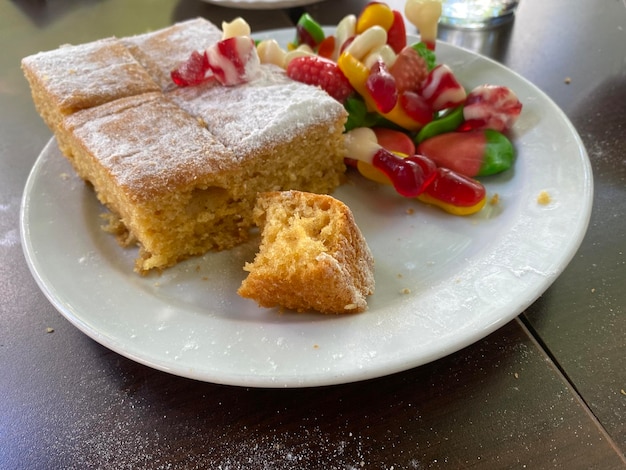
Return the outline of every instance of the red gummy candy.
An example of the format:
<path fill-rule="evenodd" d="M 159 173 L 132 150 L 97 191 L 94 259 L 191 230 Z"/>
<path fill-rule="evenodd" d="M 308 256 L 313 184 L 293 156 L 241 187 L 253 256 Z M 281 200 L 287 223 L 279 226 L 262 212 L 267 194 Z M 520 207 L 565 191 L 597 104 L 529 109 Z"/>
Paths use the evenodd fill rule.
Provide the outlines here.
<path fill-rule="evenodd" d="M 426 100 L 415 92 L 411 91 L 405 91 L 400 94 L 400 102 L 401 106 L 409 117 L 423 126 L 427 124 L 433 120 L 433 110 Z"/>
<path fill-rule="evenodd" d="M 416 197 L 423 193 L 433 180 L 436 173 L 436 167 L 428 159 L 409 157 L 404 159 L 395 155 L 381 147 L 374 155 L 372 159 L 372 165 L 380 170 L 389 178 L 397 192 L 403 196 L 408 197 Z"/>
<path fill-rule="evenodd" d="M 188 59 L 171 72 L 171 77 L 175 84 L 181 87 L 184 87 L 199 84 L 206 80 L 206 73 L 209 69 L 209 66 L 206 53 L 201 53 L 197 51 L 193 51 Z"/>
<path fill-rule="evenodd" d="M 383 114 L 391 111 L 397 103 L 398 98 L 398 94 L 394 77 L 388 71 L 383 61 L 377 61 L 372 67 L 366 82 L 366 87 L 374 101 L 378 110 Z"/>

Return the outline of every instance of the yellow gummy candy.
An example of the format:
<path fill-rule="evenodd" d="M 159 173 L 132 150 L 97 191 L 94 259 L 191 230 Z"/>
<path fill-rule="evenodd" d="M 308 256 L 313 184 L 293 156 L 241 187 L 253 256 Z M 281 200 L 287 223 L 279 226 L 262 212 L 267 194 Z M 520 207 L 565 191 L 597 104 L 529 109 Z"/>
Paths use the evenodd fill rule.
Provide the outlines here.
<path fill-rule="evenodd" d="M 357 19 L 356 31 L 358 35 L 373 26 L 381 26 L 384 30 L 389 30 L 394 20 L 394 15 L 392 9 L 387 5 L 383 3 L 369 3 L 364 9 Z"/>

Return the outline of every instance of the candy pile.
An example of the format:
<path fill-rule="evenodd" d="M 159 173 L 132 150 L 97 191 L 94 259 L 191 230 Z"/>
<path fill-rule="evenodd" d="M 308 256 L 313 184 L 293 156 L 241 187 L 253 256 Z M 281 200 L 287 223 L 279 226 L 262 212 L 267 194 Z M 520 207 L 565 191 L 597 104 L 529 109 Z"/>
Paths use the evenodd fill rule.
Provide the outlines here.
<path fill-rule="evenodd" d="M 284 50 L 274 39 L 264 40 L 255 45 L 250 38 L 250 27 L 241 19 L 223 24 L 224 40 L 205 52 L 192 54 L 189 60 L 172 73 L 173 80 L 180 86 L 189 86 L 213 78 L 225 85 L 234 85 L 254 78 L 260 62 L 281 66 L 292 79 L 320 87 L 344 105 L 349 114 L 346 130 L 347 162 L 367 178 L 394 186 L 398 193 L 406 197 L 414 197 L 457 215 L 471 214 L 481 210 L 486 200 L 486 190 L 475 177 L 495 174 L 510 169 L 514 160 L 514 147 L 506 135 L 521 113 L 522 105 L 513 91 L 504 86 L 482 85 L 467 92 L 448 65 L 437 63 L 435 54 L 437 25 L 441 10 L 441 0 L 406 0 L 404 15 L 420 32 L 420 42 L 408 44 L 402 13 L 381 2 L 370 2 L 359 15 L 348 15 L 339 22 L 333 35 L 326 35 L 323 28 L 308 14 L 304 13 L 297 24 L 295 40 Z"/>

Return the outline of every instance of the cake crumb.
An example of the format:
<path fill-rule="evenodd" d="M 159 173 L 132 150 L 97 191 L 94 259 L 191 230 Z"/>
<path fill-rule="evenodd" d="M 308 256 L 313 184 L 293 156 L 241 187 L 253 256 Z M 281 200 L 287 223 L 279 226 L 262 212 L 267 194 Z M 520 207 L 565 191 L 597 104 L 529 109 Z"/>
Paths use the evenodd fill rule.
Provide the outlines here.
<path fill-rule="evenodd" d="M 620 391 L 621 394 L 626 396 L 626 390 L 622 389 Z"/>
<path fill-rule="evenodd" d="M 489 202 L 490 205 L 494 206 L 498 204 L 499 204 L 500 200 L 499 194 L 498 193 L 494 193 L 490 199 Z"/>
<path fill-rule="evenodd" d="M 406 210 L 406 214 L 411 215 L 413 215 L 415 213 L 415 209 L 413 208 L 409 208 Z"/>
<path fill-rule="evenodd" d="M 571 82 L 571 77 L 567 77 L 564 79 L 564 83 L 566 84 L 570 84 Z"/>
<path fill-rule="evenodd" d="M 47 327 L 46 329 L 46 333 L 48 333 L 49 334 L 54 332 L 55 331 L 54 328 L 50 327 Z"/>
<path fill-rule="evenodd" d="M 319 345 L 318 344 L 314 344 L 313 347 L 315 349 L 319 349 Z"/>
<path fill-rule="evenodd" d="M 547 205 L 551 202 L 551 198 L 550 194 L 546 191 L 542 190 L 539 194 L 537 198 L 537 203 L 541 205 Z"/>
<path fill-rule="evenodd" d="M 410 294 L 411 292 L 412 291 L 408 288 L 405 288 L 400 291 L 403 294 Z"/>
<path fill-rule="evenodd" d="M 514 374 L 515 379 L 518 379 L 519 377 L 519 375 L 516 371 Z"/>

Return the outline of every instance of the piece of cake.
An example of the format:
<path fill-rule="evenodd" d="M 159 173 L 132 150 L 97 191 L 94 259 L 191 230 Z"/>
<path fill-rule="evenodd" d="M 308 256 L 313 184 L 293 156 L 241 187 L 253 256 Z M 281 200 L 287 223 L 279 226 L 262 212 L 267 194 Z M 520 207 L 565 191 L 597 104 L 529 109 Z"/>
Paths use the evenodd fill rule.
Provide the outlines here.
<path fill-rule="evenodd" d="M 236 200 L 227 189 L 242 176 L 237 160 L 232 153 L 221 144 L 193 117 L 183 111 L 160 93 L 150 93 L 126 98 L 75 113 L 64 121 L 68 142 L 72 150 L 74 167 L 79 175 L 93 184 L 98 198 L 118 217 L 124 228 L 118 235 L 127 242 L 139 242 L 140 248 L 137 269 L 141 271 L 169 266 L 186 257 L 203 253 L 212 248 L 219 249 L 228 248 L 246 239 L 248 224 L 242 215 L 249 211 L 249 202 L 242 198 Z"/>
<path fill-rule="evenodd" d="M 36 106 L 54 133 L 61 149 L 81 177 L 92 184 L 99 200 L 111 210 L 108 229 L 116 233 L 124 244 L 137 243 L 140 248 L 135 270 L 142 273 L 171 266 L 184 259 L 214 249 L 227 249 L 246 240 L 253 225 L 252 211 L 258 192 L 292 189 L 325 193 L 332 192 L 340 183 L 345 171 L 343 134 L 346 113 L 344 107 L 320 89 L 289 80 L 283 71 L 271 65 L 263 65 L 257 79 L 241 85 L 227 87 L 214 83 L 179 90 L 164 79 L 167 64 L 176 63 L 188 47 L 201 48 L 218 39 L 215 27 L 205 20 L 193 20 L 143 35 L 119 39 L 112 38 L 80 46 L 69 46 L 23 59 L 24 72 L 31 86 Z"/>
<path fill-rule="evenodd" d="M 160 90 L 158 85 L 117 38 L 107 38 L 82 45 L 65 45 L 55 50 L 43 52 L 26 57 L 22 61 L 22 70 L 29 83 L 34 104 L 44 121 L 57 136 L 61 150 L 69 156 L 69 149 L 65 144 L 63 136 L 59 136 L 60 126 L 63 119 L 77 111 L 99 105 L 125 97 Z"/>
<path fill-rule="evenodd" d="M 367 307 L 366 297 L 374 292 L 373 258 L 367 243 L 355 222 L 352 212 L 345 204 L 330 196 L 297 191 L 277 191 L 260 194 L 254 212 L 255 221 L 261 230 L 261 244 L 253 262 L 246 264 L 244 268 L 249 273 L 237 292 L 243 297 L 253 299 L 262 307 L 282 307 L 300 311 L 314 310 L 324 313 L 353 313 L 365 311 Z"/>
<path fill-rule="evenodd" d="M 345 112 L 341 106 L 320 89 L 289 79 L 281 68 L 273 65 L 262 65 L 259 77 L 250 83 L 237 86 L 225 87 L 213 82 L 199 86 L 179 88 L 166 95 L 190 114 L 200 119 L 215 138 L 235 153 L 236 158 L 246 162 L 244 187 L 247 195 L 254 199 L 257 192 L 286 189 L 299 189 L 317 193 L 329 193 L 339 185 L 345 172 L 343 132 Z"/>

